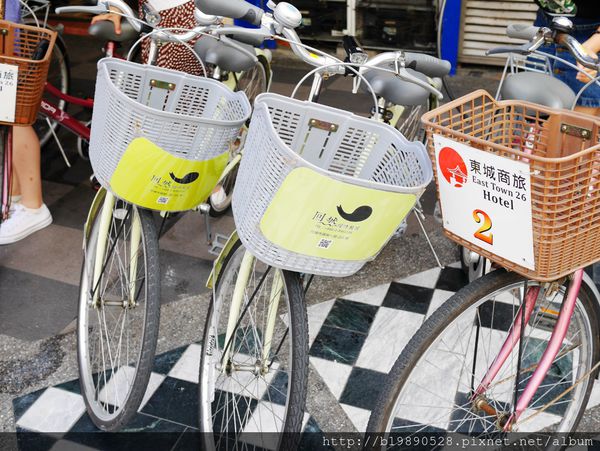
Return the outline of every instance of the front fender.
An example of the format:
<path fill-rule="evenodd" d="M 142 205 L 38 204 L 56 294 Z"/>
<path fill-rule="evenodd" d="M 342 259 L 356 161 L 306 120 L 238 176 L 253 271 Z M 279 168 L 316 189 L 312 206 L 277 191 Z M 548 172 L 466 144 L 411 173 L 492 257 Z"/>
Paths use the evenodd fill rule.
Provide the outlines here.
<path fill-rule="evenodd" d="M 104 188 L 100 188 L 97 192 L 93 200 L 92 204 L 90 208 L 84 225 L 83 242 L 83 247 L 85 250 L 85 244 L 89 238 L 91 231 L 93 222 L 104 202 L 106 195 L 106 191 Z"/>
<path fill-rule="evenodd" d="M 213 268 L 210 274 L 206 283 L 206 287 L 212 290 L 216 286 L 225 262 L 230 253 L 232 252 L 236 244 L 240 239 L 238 235 L 237 230 L 234 230 L 219 255 L 216 259 L 213 264 Z"/>

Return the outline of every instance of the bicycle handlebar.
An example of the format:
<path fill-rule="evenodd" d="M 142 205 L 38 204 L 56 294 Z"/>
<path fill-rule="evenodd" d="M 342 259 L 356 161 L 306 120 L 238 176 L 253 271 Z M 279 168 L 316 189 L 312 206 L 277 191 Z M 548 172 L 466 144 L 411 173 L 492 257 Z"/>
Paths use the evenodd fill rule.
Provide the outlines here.
<path fill-rule="evenodd" d="M 422 73 L 430 77 L 441 77 L 447 75 L 451 69 L 451 65 L 449 61 L 443 60 L 427 54 L 409 52 L 405 52 L 406 66 L 407 67 Z"/>
<path fill-rule="evenodd" d="M 527 39 L 529 42 L 519 46 L 511 46 L 494 48 L 486 51 L 486 55 L 506 53 L 516 53 L 524 55 L 532 53 L 546 43 L 555 43 L 567 49 L 571 53 L 578 63 L 585 67 L 598 71 L 600 70 L 600 60 L 588 55 L 582 45 L 572 36 L 568 33 L 572 30 L 572 24 L 569 19 L 562 17 L 555 17 L 552 24 L 552 28 L 518 25 L 514 24 L 507 27 L 507 35 L 512 38 Z"/>
<path fill-rule="evenodd" d="M 517 39 L 522 39 L 530 41 L 534 39 L 537 36 L 540 29 L 539 27 L 520 24 L 509 24 L 506 29 L 506 33 L 509 37 Z"/>
<path fill-rule="evenodd" d="M 201 25 L 181 34 L 174 33 L 158 28 L 153 32 L 157 39 L 173 42 L 186 42 L 195 38 L 200 34 L 208 32 L 217 37 L 224 43 L 248 54 L 242 46 L 236 44 L 235 39 L 255 45 L 262 41 L 280 36 L 289 42 L 294 53 L 302 60 L 313 66 L 323 66 L 329 74 L 346 74 L 346 69 L 341 60 L 331 55 L 313 53 L 304 46 L 294 29 L 301 23 L 301 15 L 297 8 L 286 2 L 276 4 L 269 2 L 269 7 L 273 9 L 273 13 L 269 14 L 243 0 L 195 0 L 199 10 L 194 15 Z M 388 71 L 395 70 L 400 78 L 420 86 L 442 99 L 442 94 L 432 86 L 411 75 L 404 67 L 411 68 L 431 77 L 442 76 L 449 72 L 450 64 L 433 56 L 415 53 L 387 52 L 376 56 L 362 66 L 359 71 L 383 69 Z M 111 6 L 122 11 L 123 15 L 139 33 L 143 28 L 141 23 L 128 5 L 121 0 L 98 0 L 97 6 L 73 6 L 56 8 L 56 13 L 79 12 L 95 14 L 108 13 Z M 220 15 L 245 20 L 260 26 L 256 29 L 218 25 Z M 398 66 L 398 60 L 402 60 L 402 65 Z M 255 60 L 256 55 L 250 55 Z"/>
<path fill-rule="evenodd" d="M 585 67 L 596 70 L 600 69 L 600 62 L 597 57 L 595 59 L 587 54 L 580 42 L 570 35 L 565 33 L 558 33 L 555 40 L 557 44 L 561 45 L 568 49 L 578 62 Z"/>
<path fill-rule="evenodd" d="M 136 31 L 140 32 L 142 29 L 142 23 L 135 19 L 136 15 L 127 3 L 120 0 L 99 0 L 96 6 L 73 6 L 59 7 L 55 10 L 57 14 L 81 12 L 82 13 L 87 13 L 95 15 L 109 13 L 111 6 L 117 8 L 122 11 L 124 16 Z"/>
<path fill-rule="evenodd" d="M 262 9 L 243 0 L 195 0 L 196 8 L 206 14 L 217 16 L 223 16 L 235 19 L 240 19 L 248 22 L 254 25 L 261 25 L 261 20 L 264 13 Z"/>

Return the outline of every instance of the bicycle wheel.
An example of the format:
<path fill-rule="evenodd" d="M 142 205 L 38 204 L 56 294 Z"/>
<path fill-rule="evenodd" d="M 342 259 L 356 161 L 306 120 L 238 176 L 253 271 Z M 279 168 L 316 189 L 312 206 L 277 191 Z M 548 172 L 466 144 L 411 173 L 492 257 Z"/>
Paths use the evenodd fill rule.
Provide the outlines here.
<path fill-rule="evenodd" d="M 86 243 L 81 277 L 78 319 L 78 358 L 81 390 L 89 415 L 96 426 L 102 430 L 115 431 L 126 425 L 140 406 L 151 372 L 158 334 L 160 309 L 160 276 L 157 235 L 150 211 L 138 209 L 107 194 L 108 199 L 93 221 L 89 238 Z M 106 256 L 97 263 L 96 256 L 100 252 Z M 102 218 L 106 209 L 110 209 L 104 222 Z M 103 233 L 103 223 L 106 227 Z"/>
<path fill-rule="evenodd" d="M 394 106 L 397 108 L 401 108 L 402 110 L 396 122 L 395 127 L 410 141 L 417 141 L 424 142 L 425 132 L 420 121 L 422 115 L 430 110 L 430 101 L 428 98 L 423 104 L 404 106 Z"/>
<path fill-rule="evenodd" d="M 518 344 L 514 349 L 496 376 L 482 395 L 472 396 L 500 349 L 516 316 L 524 288 L 524 277 L 497 269 L 462 289 L 443 304 L 421 327 L 398 358 L 388 377 L 369 422 L 368 432 L 402 433 L 446 431 L 485 437 L 503 436 L 502 427 L 513 411 L 517 370 Z M 511 429 L 516 432 L 570 432 L 576 428 L 589 397 L 595 372 L 589 371 L 598 358 L 598 310 L 593 295 L 586 285 L 582 284 L 568 331 L 561 348 L 530 404 Z M 531 377 L 547 344 L 557 319 L 565 289 L 563 284 L 552 293 L 547 290 L 541 294 L 525 328 L 518 388 L 520 393 Z M 539 283 L 528 280 L 528 287 L 540 287 Z"/>
<path fill-rule="evenodd" d="M 270 74 L 270 67 L 266 58 L 261 55 L 258 58 L 258 63 L 252 68 L 247 71 L 241 73 L 236 83 L 236 91 L 243 91 L 247 96 L 252 106 L 257 95 L 267 91 Z M 214 189 L 209 198 L 209 202 L 211 207 L 209 213 L 213 217 L 218 217 L 224 215 L 230 207 L 232 198 L 234 185 L 238 170 L 237 165 L 230 173 L 226 175 Z M 247 129 L 244 127 L 239 138 L 232 146 L 230 159 L 233 159 L 240 151 L 242 147 Z"/>
<path fill-rule="evenodd" d="M 492 262 L 489 260 L 473 251 L 461 246 L 460 249 L 460 256 L 461 268 L 467 277 L 469 282 L 471 282 L 491 271 L 492 267 Z"/>
<path fill-rule="evenodd" d="M 268 267 L 248 254 L 239 242 L 224 264 L 216 291 L 216 296 L 211 303 L 206 321 L 199 375 L 199 409 L 200 427 L 208 449 L 255 449 L 255 447 L 271 449 L 294 449 L 301 432 L 307 384 L 308 364 L 308 335 L 307 316 L 299 274 Z M 238 280 L 242 291 L 238 314 L 232 313 L 233 295 Z M 227 339 L 227 327 L 231 320 L 232 332 Z M 271 319 L 273 328 L 267 327 Z"/>
<path fill-rule="evenodd" d="M 50 66 L 49 68 L 47 82 L 55 87 L 63 93 L 67 95 L 70 85 L 70 69 L 69 60 L 65 43 L 60 34 L 56 40 L 51 57 Z M 39 113 L 36 121 L 33 126 L 40 140 L 40 146 L 42 147 L 48 143 L 52 136 L 52 130 L 56 131 L 59 123 Z M 59 108 L 61 111 L 66 111 L 68 105 L 66 101 L 52 95 L 45 90 L 43 97 L 44 100 Z"/>

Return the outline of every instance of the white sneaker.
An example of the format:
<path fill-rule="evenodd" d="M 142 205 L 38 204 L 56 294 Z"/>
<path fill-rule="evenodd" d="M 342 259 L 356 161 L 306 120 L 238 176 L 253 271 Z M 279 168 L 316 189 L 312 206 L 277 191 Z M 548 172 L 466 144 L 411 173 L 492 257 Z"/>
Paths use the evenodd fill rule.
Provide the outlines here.
<path fill-rule="evenodd" d="M 16 196 L 11 196 L 9 210 L 8 212 L 9 216 L 13 214 L 15 210 L 16 206 L 16 205 L 20 203 L 21 197 L 20 195 Z"/>
<path fill-rule="evenodd" d="M 52 216 L 44 203 L 38 210 L 29 209 L 17 202 L 8 219 L 0 224 L 0 245 L 9 244 L 14 243 L 28 236 L 33 233 L 46 227 L 52 223 Z"/>

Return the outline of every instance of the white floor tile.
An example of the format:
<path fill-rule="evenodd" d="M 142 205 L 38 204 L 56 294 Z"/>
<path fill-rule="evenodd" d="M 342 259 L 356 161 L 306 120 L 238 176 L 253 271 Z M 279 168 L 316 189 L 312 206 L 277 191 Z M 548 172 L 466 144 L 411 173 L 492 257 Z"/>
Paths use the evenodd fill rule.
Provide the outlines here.
<path fill-rule="evenodd" d="M 97 449 L 92 447 L 85 446 L 79 443 L 74 442 L 67 440 L 58 440 L 50 449 L 50 451 L 97 451 Z"/>
<path fill-rule="evenodd" d="M 596 380 L 594 383 L 588 403 L 587 408 L 596 407 L 594 406 L 600 405 L 600 382 Z"/>
<path fill-rule="evenodd" d="M 431 316 L 445 301 L 455 294 L 454 292 L 442 290 L 440 289 L 436 289 L 433 294 L 426 316 L 427 317 Z"/>
<path fill-rule="evenodd" d="M 67 432 L 77 422 L 85 410 L 85 406 L 82 396 L 60 389 L 50 387 L 41 395 L 17 422 L 17 426 L 33 431 L 44 432 Z"/>
<path fill-rule="evenodd" d="M 201 354 L 201 345 L 197 344 L 191 344 L 184 352 L 181 357 L 168 374 L 171 377 L 195 383 L 199 383 L 199 369 Z"/>
<path fill-rule="evenodd" d="M 115 406 L 121 406 L 127 394 L 133 378 L 135 377 L 134 368 L 129 366 L 121 367 L 102 389 L 99 395 L 99 400 Z M 151 373 L 144 396 L 138 410 L 142 409 L 165 379 L 166 376 L 155 373 Z"/>
<path fill-rule="evenodd" d="M 377 306 L 381 305 L 389 289 L 390 283 L 379 285 L 372 288 L 355 293 L 350 294 L 342 297 L 344 299 L 355 301 Z"/>
<path fill-rule="evenodd" d="M 434 288 L 438 280 L 441 270 L 441 268 L 436 267 L 407 277 L 397 281 L 400 283 L 408 284 L 423 287 L 430 288 Z"/>
<path fill-rule="evenodd" d="M 144 408 L 146 404 L 154 394 L 164 380 L 166 376 L 156 373 L 151 373 L 147 388 L 139 408 L 138 411 Z"/>
<path fill-rule="evenodd" d="M 309 338 L 309 347 L 311 346 L 319 332 L 332 307 L 335 301 L 336 300 L 331 300 L 310 306 L 307 310 L 308 314 Z"/>
<path fill-rule="evenodd" d="M 370 411 L 360 408 L 341 403 L 339 404 L 346 413 L 353 424 L 359 432 L 365 432 L 367 427 L 370 415 Z"/>
<path fill-rule="evenodd" d="M 326 384 L 329 389 L 336 398 L 336 400 L 340 398 L 352 370 L 352 366 L 326 360 L 314 357 L 310 357 L 310 361 Z"/>
<path fill-rule="evenodd" d="M 370 369 L 385 373 L 388 373 L 402 350 L 421 325 L 423 321 L 423 315 L 415 313 L 400 310 L 381 307 L 378 311 L 371 326 L 369 334 L 363 346 L 356 362 L 356 366 Z"/>

